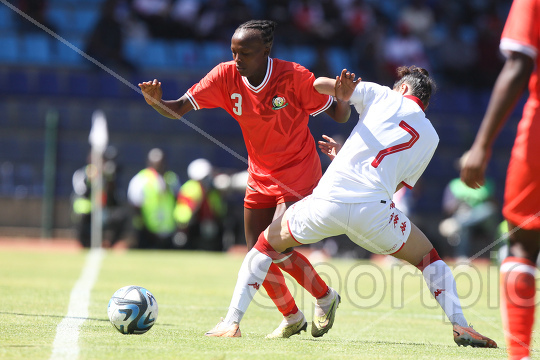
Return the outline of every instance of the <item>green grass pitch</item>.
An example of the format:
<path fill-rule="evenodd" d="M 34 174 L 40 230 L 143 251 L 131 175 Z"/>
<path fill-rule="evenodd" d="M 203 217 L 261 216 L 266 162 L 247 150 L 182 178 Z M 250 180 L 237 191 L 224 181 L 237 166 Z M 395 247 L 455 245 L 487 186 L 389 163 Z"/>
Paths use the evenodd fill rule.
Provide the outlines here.
<path fill-rule="evenodd" d="M 500 345 L 500 349 L 478 349 L 459 347 L 453 342 L 452 329 L 426 288 L 419 271 L 410 265 L 404 266 L 399 263 L 375 265 L 371 262 L 335 259 L 317 264 L 316 268 L 327 282 L 341 293 L 342 299 L 333 328 L 322 338 L 312 338 L 309 331 L 289 339 L 269 340 L 263 338 L 281 322 L 281 316 L 261 288 L 241 323 L 242 338 L 206 338 L 203 333 L 214 326 L 226 313 L 243 256 L 201 252 L 128 250 L 124 251 L 107 251 L 102 261 L 97 280 L 91 292 L 88 318 L 79 329 L 79 359 L 347 359 L 507 359 L 498 305 L 497 266 L 480 265 L 473 268 L 453 267 L 467 320 L 480 332 L 494 339 Z M 0 250 L 0 359 L 50 359 L 57 326 L 66 315 L 72 288 L 80 276 L 88 253 L 83 250 L 78 252 L 17 250 Z M 140 285 L 151 291 L 159 303 L 159 316 L 153 328 L 145 335 L 122 335 L 113 328 L 107 317 L 107 303 L 113 292 L 124 285 Z M 313 298 L 289 277 L 287 281 L 300 309 L 304 311 L 310 325 L 313 307 Z"/>

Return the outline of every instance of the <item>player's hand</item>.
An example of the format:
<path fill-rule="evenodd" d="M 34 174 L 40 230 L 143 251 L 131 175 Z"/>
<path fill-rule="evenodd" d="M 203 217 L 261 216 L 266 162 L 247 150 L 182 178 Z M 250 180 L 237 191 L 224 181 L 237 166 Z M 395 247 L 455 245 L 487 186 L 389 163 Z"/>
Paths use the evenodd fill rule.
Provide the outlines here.
<path fill-rule="evenodd" d="M 461 167 L 460 178 L 468 186 L 474 189 L 480 188 L 485 182 L 485 172 L 490 155 L 487 151 L 473 146 L 470 150 L 463 155 L 460 161 Z"/>
<path fill-rule="evenodd" d="M 156 78 L 152 81 L 144 82 L 137 84 L 141 89 L 146 102 L 150 105 L 154 106 L 160 103 L 162 99 L 163 92 L 161 87 L 161 83 Z"/>
<path fill-rule="evenodd" d="M 350 97 L 351 97 L 354 90 L 358 84 L 361 80 L 361 78 L 355 79 L 355 73 L 350 73 L 347 69 L 343 69 L 340 76 L 336 77 L 335 90 L 336 98 L 342 101 L 349 101 Z"/>
<path fill-rule="evenodd" d="M 342 144 L 337 143 L 334 139 L 326 135 L 322 135 L 322 137 L 327 141 L 321 141 L 323 140 L 318 141 L 318 145 L 321 150 L 321 152 L 325 154 L 332 160 L 333 160 L 341 148 Z"/>

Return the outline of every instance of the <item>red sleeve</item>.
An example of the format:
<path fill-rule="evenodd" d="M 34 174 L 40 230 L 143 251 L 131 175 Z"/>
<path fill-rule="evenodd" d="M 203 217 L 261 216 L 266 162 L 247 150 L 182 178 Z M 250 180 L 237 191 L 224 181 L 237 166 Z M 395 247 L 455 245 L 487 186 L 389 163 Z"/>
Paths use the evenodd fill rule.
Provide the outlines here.
<path fill-rule="evenodd" d="M 507 39 L 514 41 L 522 45 L 534 47 L 538 53 L 538 49 L 540 34 L 540 1 L 536 0 L 514 0 L 510 11 L 501 37 L 503 42 Z"/>
<path fill-rule="evenodd" d="M 314 74 L 304 67 L 298 64 L 295 64 L 295 80 L 296 86 L 294 87 L 298 90 L 296 94 L 297 95 L 302 108 L 308 113 L 313 116 L 315 116 L 323 112 L 329 108 L 333 101 L 333 97 L 328 95 L 324 95 L 317 92 L 313 86 L 315 79 Z"/>
<path fill-rule="evenodd" d="M 222 107 L 224 102 L 223 97 L 223 92 L 224 86 L 222 86 L 225 73 L 223 66 L 220 64 L 215 67 L 202 79 L 198 83 L 193 85 L 186 93 L 189 100 L 192 104 L 194 109 L 197 110 L 204 108 L 213 108 Z"/>

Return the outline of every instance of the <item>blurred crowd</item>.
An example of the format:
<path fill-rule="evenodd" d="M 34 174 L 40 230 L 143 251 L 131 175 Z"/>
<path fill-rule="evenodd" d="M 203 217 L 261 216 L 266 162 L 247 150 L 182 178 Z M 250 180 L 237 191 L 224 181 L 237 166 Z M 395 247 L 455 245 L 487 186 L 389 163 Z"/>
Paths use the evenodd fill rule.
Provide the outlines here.
<path fill-rule="evenodd" d="M 113 57 L 127 68 L 131 66 L 119 57 L 123 37 L 176 40 L 183 39 L 229 43 L 231 35 L 239 24 L 251 19 L 271 19 L 278 23 L 275 44 L 311 46 L 321 55 L 330 47 L 337 47 L 345 50 L 358 70 L 370 75 L 371 81 L 386 82 L 393 79 L 395 65 L 414 64 L 427 68 L 448 86 L 454 85 L 485 88 L 491 86 L 502 65 L 503 57 L 497 55 L 500 35 L 512 0 L 456 0 L 452 1 L 430 0 L 247 0 L 103 0 L 100 18 L 87 47 L 95 53 L 103 52 L 102 57 Z M 19 0 L 19 7 L 41 22 L 48 21 L 43 15 L 47 7 L 47 0 Z M 317 75 L 328 75 L 328 57 L 318 55 L 318 61 L 312 71 Z"/>
<path fill-rule="evenodd" d="M 127 198 L 121 194 L 117 184 L 120 167 L 116 160 L 117 154 L 116 146 L 109 146 L 103 155 L 103 185 L 100 196 L 103 206 L 102 226 L 104 247 L 111 247 L 125 239 L 129 247 L 163 249 L 197 249 L 219 251 L 226 249 L 233 245 L 242 232 L 237 212 L 238 194 L 242 199 L 246 181 L 244 172 L 229 175 L 214 167 L 207 159 L 199 158 L 192 161 L 187 168 L 188 179 L 182 182 L 179 176 L 169 168 L 165 152 L 159 148 L 150 149 L 146 159 L 146 166 L 131 179 L 127 191 Z M 72 180 L 73 189 L 71 198 L 72 208 L 72 221 L 78 240 L 83 247 L 91 247 L 92 191 L 92 183 L 96 178 L 97 172 L 89 154 L 86 165 L 75 171 Z"/>
<path fill-rule="evenodd" d="M 406 64 L 416 64 L 437 73 L 448 85 L 487 87 L 491 85 L 502 65 L 503 59 L 493 55 L 498 53 L 499 37 L 512 1 L 484 0 L 462 0 L 450 1 L 430 0 L 386 1 L 364 0 L 277 0 L 271 1 L 235 0 L 114 0 L 123 11 L 117 11 L 121 23 L 133 30 L 137 28 L 151 37 L 170 39 L 192 39 L 223 42 L 228 43 L 231 35 L 239 24 L 252 18 L 267 18 L 278 22 L 275 43 L 285 45 L 307 45 L 317 49 L 317 53 L 322 54 L 330 47 L 339 47 L 351 54 L 358 70 L 369 74 L 373 81 L 385 82 L 393 78 L 396 66 Z M 313 72 L 329 75 L 325 57 L 321 56 Z"/>

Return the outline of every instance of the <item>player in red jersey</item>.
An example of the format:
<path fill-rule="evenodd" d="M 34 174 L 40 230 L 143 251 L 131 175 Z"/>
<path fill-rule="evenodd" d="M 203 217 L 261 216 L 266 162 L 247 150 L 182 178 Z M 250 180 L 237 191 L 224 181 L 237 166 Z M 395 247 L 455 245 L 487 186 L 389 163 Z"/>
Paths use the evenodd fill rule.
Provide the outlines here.
<path fill-rule="evenodd" d="M 535 308 L 535 283 L 536 263 L 540 250 L 540 88 L 539 76 L 540 60 L 538 54 L 540 47 L 540 0 L 514 0 L 501 37 L 500 48 L 506 57 L 506 62 L 496 81 L 489 104 L 474 142 L 465 160 L 461 173 L 461 178 L 467 185 L 476 188 L 483 184 L 485 171 L 495 139 L 524 90 L 528 82 L 529 97 L 524 107 L 507 171 L 503 210 L 503 214 L 509 225 L 510 255 L 503 262 L 500 269 L 501 293 L 501 309 L 509 355 L 512 360 L 529 359 L 531 338 Z"/>
<path fill-rule="evenodd" d="M 252 248 L 261 232 L 276 218 L 282 215 L 288 206 L 310 194 L 322 175 L 321 166 L 314 139 L 308 128 L 309 115 L 316 116 L 324 111 L 338 122 L 346 122 L 350 115 L 350 107 L 347 102 L 334 100 L 332 96 L 319 94 L 313 87 L 314 76 L 310 71 L 298 64 L 269 57 L 273 41 L 275 22 L 266 20 L 253 20 L 240 25 L 236 30 L 231 41 L 232 61 L 219 64 L 180 98 L 176 100 L 162 100 L 162 89 L 157 79 L 139 84 L 147 103 L 162 115 L 171 118 L 179 118 L 192 109 L 223 107 L 240 125 L 249 155 L 248 171 L 249 175 L 244 204 L 245 235 L 248 248 Z M 289 273 L 317 299 L 316 310 L 319 302 L 324 303 L 335 294 L 320 277 L 306 258 L 298 252 L 291 250 L 286 253 L 291 261 L 273 264 L 263 285 L 284 317 L 282 324 L 268 337 L 289 337 L 307 328 L 306 320 L 286 286 L 280 268 Z"/>

